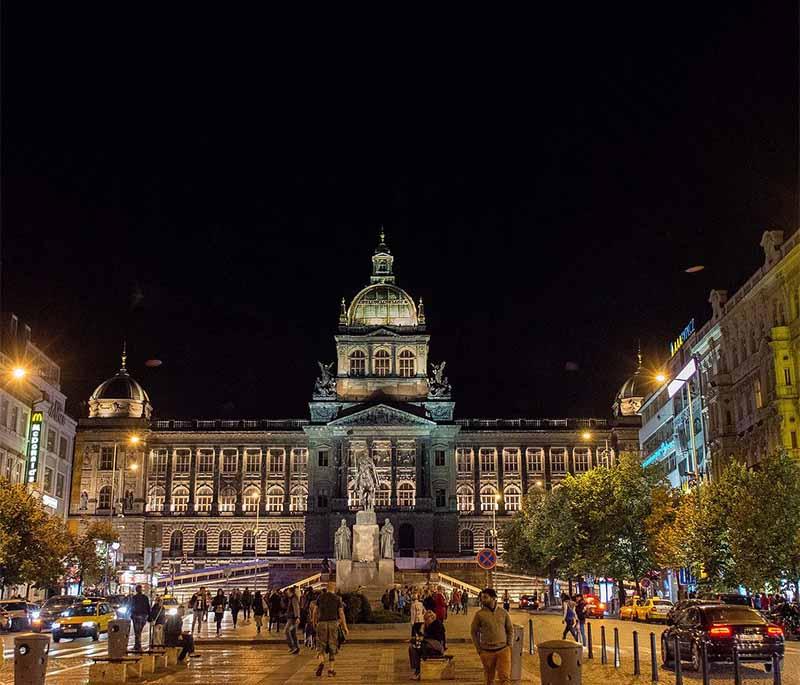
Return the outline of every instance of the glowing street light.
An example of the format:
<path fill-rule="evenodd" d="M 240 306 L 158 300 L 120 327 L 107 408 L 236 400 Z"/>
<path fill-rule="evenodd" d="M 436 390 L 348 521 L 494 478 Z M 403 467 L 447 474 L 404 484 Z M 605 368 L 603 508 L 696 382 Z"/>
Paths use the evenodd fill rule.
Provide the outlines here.
<path fill-rule="evenodd" d="M 23 367 L 19 366 L 12 369 L 12 376 L 16 379 L 22 379 L 28 374 L 27 370 Z"/>
<path fill-rule="evenodd" d="M 139 443 L 142 439 L 137 435 L 131 435 L 129 438 L 129 442 L 134 445 Z"/>
<path fill-rule="evenodd" d="M 663 372 L 660 372 L 655 376 L 655 380 L 660 384 L 665 382 L 667 377 L 666 376 Z"/>

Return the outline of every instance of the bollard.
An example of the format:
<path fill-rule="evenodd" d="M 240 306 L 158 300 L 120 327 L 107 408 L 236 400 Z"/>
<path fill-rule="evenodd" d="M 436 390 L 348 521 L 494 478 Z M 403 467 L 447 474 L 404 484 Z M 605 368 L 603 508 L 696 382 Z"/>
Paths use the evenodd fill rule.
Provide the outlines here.
<path fill-rule="evenodd" d="M 675 635 L 674 640 L 674 651 L 675 659 L 674 657 L 675 671 L 675 685 L 683 685 L 682 672 L 682 666 L 679 640 L 677 635 Z"/>
<path fill-rule="evenodd" d="M 710 671 L 708 659 L 708 645 L 706 641 L 703 644 L 701 656 L 702 658 L 701 666 L 702 670 L 702 679 L 703 685 L 710 685 Z"/>
<path fill-rule="evenodd" d="M 640 675 L 639 643 L 638 638 L 638 632 L 634 630 L 632 634 L 633 636 L 633 648 L 634 670 L 634 675 Z"/>
<path fill-rule="evenodd" d="M 534 641 L 533 622 L 532 618 L 529 618 L 529 629 L 528 633 L 529 641 L 529 654 L 533 656 L 534 650 Z"/>
<path fill-rule="evenodd" d="M 524 630 L 522 626 L 517 625 L 513 625 L 513 633 L 514 637 L 511 647 L 511 682 L 516 683 L 521 682 L 522 678 L 523 641 L 524 637 Z"/>
<path fill-rule="evenodd" d="M 773 685 L 781 685 L 781 659 L 778 653 L 773 653 L 772 660 Z"/>
<path fill-rule="evenodd" d="M 47 667 L 50 644 L 50 635 L 45 635 L 31 634 L 14 638 L 14 685 L 44 685 Z"/>
<path fill-rule="evenodd" d="M 740 661 L 739 657 L 738 644 L 734 642 L 733 649 L 734 681 L 735 685 L 742 685 L 740 667 Z"/>
<path fill-rule="evenodd" d="M 620 649 L 618 628 L 616 626 L 614 629 L 614 668 L 620 668 Z"/>
<path fill-rule="evenodd" d="M 590 622 L 587 622 L 587 632 L 588 652 L 587 659 L 593 659 L 592 633 L 591 624 Z"/>
<path fill-rule="evenodd" d="M 607 651 L 605 631 L 605 626 L 601 624 L 601 664 L 607 664 Z"/>
<path fill-rule="evenodd" d="M 573 641 L 561 640 L 553 640 L 538 644 L 541 681 L 541 685 L 581 685 L 581 661 L 582 645 Z"/>
<path fill-rule="evenodd" d="M 652 631 L 650 634 L 651 666 L 651 678 L 652 682 L 659 682 L 658 665 L 656 653 L 656 640 L 655 635 Z"/>

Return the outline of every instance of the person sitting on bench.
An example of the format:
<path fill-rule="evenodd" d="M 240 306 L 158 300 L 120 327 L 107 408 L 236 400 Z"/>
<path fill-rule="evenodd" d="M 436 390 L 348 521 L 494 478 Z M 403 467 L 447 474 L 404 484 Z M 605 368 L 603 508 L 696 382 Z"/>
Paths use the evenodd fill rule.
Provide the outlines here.
<path fill-rule="evenodd" d="M 170 647 L 183 647 L 178 659 L 178 663 L 182 663 L 186 656 L 194 652 L 194 640 L 190 631 L 182 631 L 183 618 L 178 614 L 168 616 L 164 626 L 164 638 L 165 646 Z"/>
<path fill-rule="evenodd" d="M 445 627 L 433 611 L 426 611 L 424 615 L 424 627 L 422 636 L 414 636 L 409 647 L 409 654 L 410 666 L 414 673 L 412 679 L 419 680 L 422 660 L 433 657 L 443 657 L 446 649 L 446 640 Z"/>

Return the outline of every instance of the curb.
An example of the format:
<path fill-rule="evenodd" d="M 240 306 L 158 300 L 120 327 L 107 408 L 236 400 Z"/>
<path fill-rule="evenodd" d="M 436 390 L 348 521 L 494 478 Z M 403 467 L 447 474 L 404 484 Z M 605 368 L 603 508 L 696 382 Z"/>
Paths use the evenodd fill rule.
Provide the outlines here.
<path fill-rule="evenodd" d="M 244 645 L 253 647 L 279 645 L 286 646 L 286 641 L 281 639 L 248 639 L 242 638 L 224 639 L 207 639 L 195 640 L 195 648 L 210 647 L 214 647 L 237 646 Z M 359 637 L 348 637 L 346 644 L 409 644 L 409 638 L 403 637 L 377 637 L 373 638 Z M 447 640 L 447 644 L 467 644 L 471 643 L 471 639 L 465 638 L 452 638 Z"/>

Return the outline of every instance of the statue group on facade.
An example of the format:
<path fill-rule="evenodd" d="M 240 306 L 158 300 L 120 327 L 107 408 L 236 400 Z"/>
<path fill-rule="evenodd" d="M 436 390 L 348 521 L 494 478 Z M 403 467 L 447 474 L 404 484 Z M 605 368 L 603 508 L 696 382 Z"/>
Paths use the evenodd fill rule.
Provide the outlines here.
<path fill-rule="evenodd" d="M 443 361 L 439 365 L 431 363 L 431 375 L 428 380 L 429 392 L 429 397 L 449 397 L 451 394 L 451 387 L 446 376 L 444 376 L 444 370 L 447 362 Z"/>
<path fill-rule="evenodd" d="M 333 362 L 327 364 L 317 361 L 320 371 L 320 376 L 316 379 L 314 389 L 314 396 L 321 398 L 334 398 L 336 395 L 336 379 L 333 373 Z"/>

